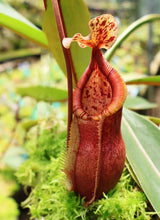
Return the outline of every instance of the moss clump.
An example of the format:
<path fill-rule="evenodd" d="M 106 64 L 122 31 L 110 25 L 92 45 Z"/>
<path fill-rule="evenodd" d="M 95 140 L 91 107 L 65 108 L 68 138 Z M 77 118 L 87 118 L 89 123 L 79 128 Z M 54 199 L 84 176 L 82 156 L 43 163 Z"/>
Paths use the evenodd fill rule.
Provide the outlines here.
<path fill-rule="evenodd" d="M 145 193 L 140 192 L 136 187 L 133 187 L 131 177 L 127 170 L 124 170 L 123 174 L 119 182 L 114 189 L 110 191 L 107 195 L 104 195 L 104 198 L 98 201 L 97 204 L 97 209 L 95 213 L 96 214 L 102 217 L 97 218 L 101 220 L 103 219 L 108 219 L 125 220 L 129 219 L 130 220 L 134 219 L 141 220 L 149 220 L 150 218 L 149 213 L 145 212 L 145 208 L 147 208 L 146 198 L 144 194 Z"/>
<path fill-rule="evenodd" d="M 32 134 L 27 142 L 27 147 L 29 155 L 29 159 L 21 166 L 17 173 L 19 181 L 25 186 L 31 186 L 32 190 L 28 198 L 23 202 L 23 206 L 30 208 L 31 218 L 41 219 L 42 215 L 46 220 L 54 220 L 52 219 L 61 220 L 63 219 L 70 220 L 76 219 L 81 220 L 90 220 L 94 219 L 103 220 L 130 220 L 134 219 L 141 220 L 148 220 L 152 217 L 146 212 L 147 200 L 143 192 L 139 191 L 136 186 L 127 170 L 125 169 L 119 182 L 113 190 L 112 190 L 100 200 L 95 202 L 87 208 L 83 207 L 84 200 L 74 194 L 74 192 L 67 192 L 65 188 L 65 176 L 62 171 L 63 157 L 64 153 L 60 153 L 64 151 L 66 139 L 66 132 L 59 132 L 57 127 L 50 129 L 42 129 L 37 139 L 33 140 L 33 136 Z"/>

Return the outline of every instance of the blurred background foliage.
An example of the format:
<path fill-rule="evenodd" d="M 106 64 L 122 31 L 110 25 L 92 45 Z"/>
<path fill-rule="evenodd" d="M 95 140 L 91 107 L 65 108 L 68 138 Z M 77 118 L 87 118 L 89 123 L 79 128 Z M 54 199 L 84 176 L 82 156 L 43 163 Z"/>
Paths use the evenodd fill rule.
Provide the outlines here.
<path fill-rule="evenodd" d="M 24 147 L 27 137 L 28 130 L 35 125 L 42 129 L 48 127 L 50 128 L 51 120 L 59 122 L 62 128 L 66 128 L 67 109 L 66 102 L 59 103 L 59 102 L 50 103 L 42 101 L 38 102 L 36 99 L 29 97 L 22 97 L 16 93 L 18 87 L 29 85 L 35 85 L 52 86 L 63 89 L 67 89 L 66 79 L 53 57 L 45 51 L 40 49 L 32 43 L 23 39 L 7 29 L 0 27 L 0 119 L 0 192 L 0 219 L 10 220 L 21 219 L 27 219 L 20 210 L 19 203 L 25 198 L 17 198 L 15 193 L 21 191 L 21 187 L 18 183 L 14 175 L 20 164 L 28 158 L 27 152 Z M 157 21 L 151 24 L 144 25 L 133 33 L 121 46 L 113 57 L 111 63 L 117 70 L 123 74 L 137 74 L 156 75 L 160 74 L 160 22 Z M 145 14 L 154 13 L 159 13 L 160 9 L 160 0 L 129 0 L 86 0 L 91 16 L 94 17 L 103 13 L 110 13 L 117 17 L 119 24 L 119 33 L 122 33 L 131 23 Z M 37 0 L 32 1 L 28 0 L 4 0 L 8 3 L 37 26 L 41 28 L 43 9 L 43 1 Z M 130 94 L 134 96 L 138 94 L 149 97 L 149 100 L 160 104 L 160 90 L 153 88 L 147 90 L 145 86 L 137 87 L 133 87 L 129 90 Z M 153 110 L 149 110 L 153 116 L 160 116 L 159 106 Z M 15 53 L 23 48 L 24 54 L 15 59 L 14 53 Z M 25 53 L 29 48 L 34 49 L 34 53 Z M 33 135 L 36 139 L 36 135 L 33 131 Z"/>

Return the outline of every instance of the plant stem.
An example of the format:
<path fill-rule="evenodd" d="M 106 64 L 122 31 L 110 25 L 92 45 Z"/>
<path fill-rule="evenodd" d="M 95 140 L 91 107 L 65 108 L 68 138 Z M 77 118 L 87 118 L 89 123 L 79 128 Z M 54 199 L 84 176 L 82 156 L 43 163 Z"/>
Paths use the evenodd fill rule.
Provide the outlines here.
<path fill-rule="evenodd" d="M 47 0 L 43 0 L 44 4 L 44 7 L 46 11 L 47 5 Z"/>
<path fill-rule="evenodd" d="M 142 25 L 153 21 L 156 20 L 160 20 L 160 14 L 148 14 L 150 15 L 146 15 L 132 23 L 118 38 L 114 45 L 111 48 L 111 49 L 106 52 L 104 56 L 105 56 L 105 60 L 106 59 L 109 61 L 115 52 L 116 50 L 122 43 L 131 33 Z"/>
<path fill-rule="evenodd" d="M 66 64 L 67 73 L 68 87 L 68 135 L 67 135 L 69 138 L 69 129 L 71 124 L 72 118 L 73 100 L 73 93 L 72 76 L 72 66 L 71 59 L 70 50 L 65 48 L 62 46 L 63 51 Z M 52 0 L 53 7 L 55 15 L 55 17 L 59 34 L 61 42 L 62 45 L 62 42 L 63 38 L 67 37 L 67 36 L 64 23 L 63 18 L 61 11 L 60 2 L 59 0 Z"/>

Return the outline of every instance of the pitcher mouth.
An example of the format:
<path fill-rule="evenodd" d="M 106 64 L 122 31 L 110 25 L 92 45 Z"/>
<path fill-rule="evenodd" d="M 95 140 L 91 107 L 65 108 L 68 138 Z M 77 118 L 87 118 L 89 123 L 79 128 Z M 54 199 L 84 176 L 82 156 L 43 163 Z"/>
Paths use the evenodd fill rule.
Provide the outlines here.
<path fill-rule="evenodd" d="M 122 106 L 126 98 L 127 93 L 126 88 L 126 86 L 123 80 L 119 74 L 117 73 L 115 69 L 111 67 L 109 63 L 105 60 L 104 59 L 101 50 L 97 48 L 93 48 L 91 59 L 90 63 L 88 67 L 78 83 L 77 86 L 74 91 L 73 96 L 73 110 L 77 117 L 86 120 L 100 120 L 108 116 L 112 115 L 119 110 Z M 110 84 L 112 95 L 111 100 L 101 112 L 96 114 L 90 114 L 84 109 L 82 101 L 82 97 L 83 91 L 95 67 L 95 65 L 97 65 L 102 74 L 106 77 L 107 82 Z"/>

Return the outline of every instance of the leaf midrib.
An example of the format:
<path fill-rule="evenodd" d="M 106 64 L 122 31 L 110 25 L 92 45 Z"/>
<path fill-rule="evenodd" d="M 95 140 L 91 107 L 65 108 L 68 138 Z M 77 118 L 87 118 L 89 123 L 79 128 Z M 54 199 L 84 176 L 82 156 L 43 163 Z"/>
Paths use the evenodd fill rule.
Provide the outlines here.
<path fill-rule="evenodd" d="M 135 141 L 138 147 L 143 154 L 146 159 L 149 163 L 152 168 L 158 177 L 160 178 L 160 173 L 159 171 L 152 161 L 147 153 L 144 149 L 142 145 L 138 139 L 136 135 L 135 135 L 133 130 L 127 121 L 124 117 L 124 115 L 122 119 L 128 130 Z"/>

